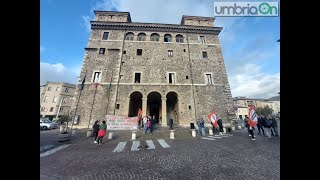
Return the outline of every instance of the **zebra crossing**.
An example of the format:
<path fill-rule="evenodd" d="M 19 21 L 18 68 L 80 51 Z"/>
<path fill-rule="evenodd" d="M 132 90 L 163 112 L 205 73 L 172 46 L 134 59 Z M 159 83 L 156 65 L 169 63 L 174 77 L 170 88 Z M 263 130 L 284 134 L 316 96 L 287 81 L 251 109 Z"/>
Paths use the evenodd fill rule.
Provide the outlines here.
<path fill-rule="evenodd" d="M 40 147 L 40 157 L 45 157 L 52 154 L 65 148 L 71 145 L 72 144 L 65 144 L 63 145 L 57 146 L 51 145 L 47 145 Z"/>
<path fill-rule="evenodd" d="M 145 143 L 147 148 L 145 149 L 149 150 L 156 149 L 156 148 L 155 144 L 159 144 L 162 148 L 170 148 L 170 146 L 165 140 L 161 139 L 157 139 L 156 143 L 153 142 L 153 140 L 146 140 Z M 130 144 L 126 142 L 119 142 L 117 146 L 112 152 L 120 152 L 124 151 L 125 148 L 127 144 Z M 140 150 L 142 146 L 140 142 L 141 141 L 132 141 L 132 144 L 130 150 L 133 151 L 138 151 Z"/>
<path fill-rule="evenodd" d="M 216 140 L 224 138 L 233 136 L 233 134 L 221 134 L 217 135 L 210 135 L 205 137 L 201 137 L 201 139 L 208 140 Z"/>

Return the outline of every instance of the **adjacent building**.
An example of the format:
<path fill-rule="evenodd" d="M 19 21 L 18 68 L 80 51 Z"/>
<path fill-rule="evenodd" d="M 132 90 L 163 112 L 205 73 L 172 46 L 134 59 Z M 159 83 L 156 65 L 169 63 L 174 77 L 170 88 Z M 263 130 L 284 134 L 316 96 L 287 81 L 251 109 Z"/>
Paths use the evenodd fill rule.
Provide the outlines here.
<path fill-rule="evenodd" d="M 143 116 L 150 115 L 156 117 L 156 123 L 166 126 L 169 118 L 174 118 L 174 124 L 188 125 L 200 116 L 207 119 L 207 115 L 212 111 L 216 111 L 225 123 L 235 116 L 232 105 L 232 98 L 223 57 L 218 36 L 223 27 L 214 27 L 214 18 L 210 17 L 188 16 L 182 16 L 181 24 L 167 24 L 136 22 L 131 22 L 130 12 L 95 11 L 95 18 L 91 23 L 91 34 L 86 48 L 81 71 L 78 83 L 79 87 L 85 77 L 84 87 L 79 97 L 80 89 L 76 89 L 75 96 L 76 100 L 73 105 L 75 109 L 77 104 L 78 127 L 87 127 L 97 119 L 102 120 L 106 115 L 137 116 L 139 108 L 142 109 Z"/>
<path fill-rule="evenodd" d="M 41 116 L 50 117 L 51 120 L 54 116 L 55 118 L 58 113 L 61 115 L 66 114 L 69 110 L 72 104 L 73 96 L 75 91 L 76 85 L 71 84 L 67 83 L 57 82 L 52 82 L 48 81 L 45 86 L 40 87 L 40 92 L 42 87 L 43 90 L 40 96 L 40 114 Z"/>
<path fill-rule="evenodd" d="M 242 97 L 237 97 L 233 98 L 233 103 L 236 110 L 236 117 L 239 119 L 244 119 L 248 114 L 248 112 L 250 105 L 254 105 L 256 107 L 263 107 L 268 106 L 273 110 L 273 114 L 276 115 L 280 114 L 280 96 L 276 96 L 268 99 L 258 99 Z"/>

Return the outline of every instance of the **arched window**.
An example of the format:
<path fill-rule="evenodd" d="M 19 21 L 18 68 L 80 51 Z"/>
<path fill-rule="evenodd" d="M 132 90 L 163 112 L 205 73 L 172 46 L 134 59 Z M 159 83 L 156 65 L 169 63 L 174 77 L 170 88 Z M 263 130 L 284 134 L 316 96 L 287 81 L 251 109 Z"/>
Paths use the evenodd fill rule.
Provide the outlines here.
<path fill-rule="evenodd" d="M 172 36 L 169 34 L 165 34 L 164 37 L 164 42 L 172 42 Z"/>
<path fill-rule="evenodd" d="M 150 40 L 153 41 L 157 41 L 158 42 L 160 37 L 159 34 L 155 33 L 154 33 L 152 34 L 151 35 Z"/>
<path fill-rule="evenodd" d="M 145 41 L 146 39 L 146 34 L 144 33 L 139 33 L 138 36 L 138 41 Z"/>
<path fill-rule="evenodd" d="M 125 40 L 129 41 L 133 41 L 134 35 L 132 32 L 130 32 L 126 34 Z"/>
<path fill-rule="evenodd" d="M 179 43 L 183 43 L 183 36 L 179 34 L 180 35 L 176 35 L 176 42 Z"/>

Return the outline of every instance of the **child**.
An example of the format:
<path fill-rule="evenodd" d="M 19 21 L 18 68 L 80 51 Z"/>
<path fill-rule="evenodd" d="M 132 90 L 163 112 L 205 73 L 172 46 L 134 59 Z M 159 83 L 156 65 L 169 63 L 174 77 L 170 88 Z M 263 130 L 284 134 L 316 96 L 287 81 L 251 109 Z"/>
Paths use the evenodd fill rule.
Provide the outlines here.
<path fill-rule="evenodd" d="M 99 128 L 98 137 L 97 145 L 98 145 L 102 144 L 102 140 L 103 138 L 106 134 L 107 124 L 106 126 L 106 121 L 103 121 Z"/>

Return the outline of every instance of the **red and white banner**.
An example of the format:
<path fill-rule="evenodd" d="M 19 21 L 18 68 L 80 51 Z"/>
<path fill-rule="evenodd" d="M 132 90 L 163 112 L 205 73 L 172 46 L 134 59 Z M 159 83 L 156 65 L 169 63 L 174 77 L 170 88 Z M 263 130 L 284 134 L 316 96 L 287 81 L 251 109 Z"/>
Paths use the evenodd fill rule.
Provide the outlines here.
<path fill-rule="evenodd" d="M 249 112 L 248 117 L 249 115 L 248 120 L 248 124 L 252 127 L 254 127 L 258 122 L 257 118 L 257 114 L 255 112 L 253 104 L 252 106 L 250 106 Z"/>
<path fill-rule="evenodd" d="M 106 115 L 106 119 L 107 129 L 110 130 L 133 130 L 138 128 L 138 117 L 128 117 L 118 116 Z"/>
<path fill-rule="evenodd" d="M 211 122 L 211 125 L 212 123 L 215 128 L 219 127 L 218 126 L 217 122 L 218 118 L 216 113 L 214 112 L 213 112 L 209 114 L 208 117 L 208 118 Z"/>

